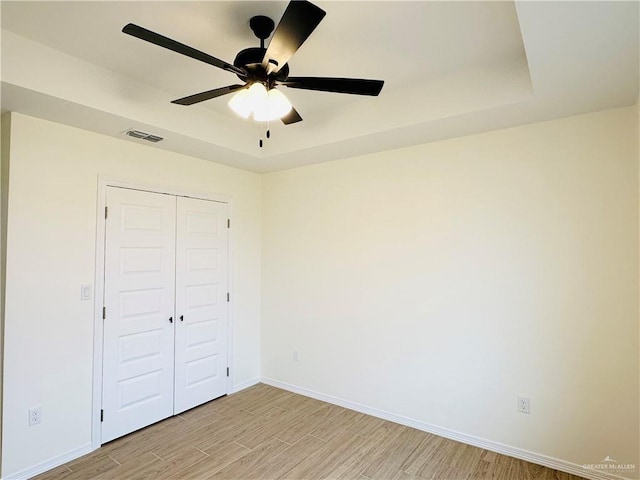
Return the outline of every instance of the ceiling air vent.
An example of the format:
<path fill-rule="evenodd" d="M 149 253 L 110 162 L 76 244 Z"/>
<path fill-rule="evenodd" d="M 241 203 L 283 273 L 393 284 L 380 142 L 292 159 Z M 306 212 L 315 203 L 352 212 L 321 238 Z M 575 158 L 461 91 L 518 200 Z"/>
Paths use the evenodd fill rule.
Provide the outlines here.
<path fill-rule="evenodd" d="M 125 132 L 126 135 L 132 137 L 145 140 L 151 142 L 156 143 L 162 141 L 164 137 L 162 137 L 144 132 L 138 130 L 130 129 Z"/>

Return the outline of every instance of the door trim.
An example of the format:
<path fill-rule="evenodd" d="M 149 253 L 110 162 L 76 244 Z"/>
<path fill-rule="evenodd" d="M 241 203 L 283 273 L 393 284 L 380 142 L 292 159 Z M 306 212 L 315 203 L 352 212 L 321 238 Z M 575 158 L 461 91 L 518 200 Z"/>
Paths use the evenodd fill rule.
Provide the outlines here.
<path fill-rule="evenodd" d="M 213 201 L 227 204 L 229 218 L 233 221 L 233 200 L 231 196 L 222 194 L 213 194 L 198 192 L 187 192 L 170 187 L 125 181 L 102 175 L 98 175 L 96 210 L 95 278 L 94 283 L 93 355 L 91 437 L 91 449 L 95 450 L 101 447 L 101 425 L 100 414 L 102 402 L 103 344 L 103 327 L 102 310 L 104 303 L 105 243 L 106 231 L 104 217 L 106 203 L 107 187 L 115 187 Z M 233 391 L 234 368 L 232 363 L 233 357 L 233 307 L 235 295 L 232 288 L 233 284 L 233 267 L 232 263 L 233 229 L 228 231 L 228 271 L 227 278 L 230 300 L 227 305 L 227 364 L 230 369 L 230 374 L 227 380 L 227 395 Z"/>

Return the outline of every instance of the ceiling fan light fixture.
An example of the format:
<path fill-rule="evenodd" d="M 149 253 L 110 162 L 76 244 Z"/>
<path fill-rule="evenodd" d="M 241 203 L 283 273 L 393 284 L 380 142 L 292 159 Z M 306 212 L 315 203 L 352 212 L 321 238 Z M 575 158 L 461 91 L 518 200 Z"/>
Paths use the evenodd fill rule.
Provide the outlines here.
<path fill-rule="evenodd" d="M 247 119 L 252 114 L 255 121 L 263 122 L 275 120 L 281 118 L 290 112 L 293 108 L 291 104 L 284 94 L 273 88 L 268 91 L 263 83 L 257 82 L 248 87 L 250 89 L 244 89 L 234 95 L 228 103 L 231 109 L 243 118 Z"/>

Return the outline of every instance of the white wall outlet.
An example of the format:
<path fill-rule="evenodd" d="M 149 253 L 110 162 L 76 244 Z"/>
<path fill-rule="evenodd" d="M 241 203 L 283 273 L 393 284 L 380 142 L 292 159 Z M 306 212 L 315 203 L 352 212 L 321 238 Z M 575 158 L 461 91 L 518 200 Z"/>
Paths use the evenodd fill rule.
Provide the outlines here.
<path fill-rule="evenodd" d="M 294 348 L 293 351 L 293 360 L 294 362 L 298 362 L 300 359 L 299 350 L 296 348 Z"/>
<path fill-rule="evenodd" d="M 518 396 L 518 410 L 519 412 L 529 414 L 530 412 L 530 399 L 531 398 L 527 397 Z"/>
<path fill-rule="evenodd" d="M 35 425 L 41 423 L 42 419 L 42 407 L 41 408 L 40 406 L 29 409 L 29 426 Z"/>

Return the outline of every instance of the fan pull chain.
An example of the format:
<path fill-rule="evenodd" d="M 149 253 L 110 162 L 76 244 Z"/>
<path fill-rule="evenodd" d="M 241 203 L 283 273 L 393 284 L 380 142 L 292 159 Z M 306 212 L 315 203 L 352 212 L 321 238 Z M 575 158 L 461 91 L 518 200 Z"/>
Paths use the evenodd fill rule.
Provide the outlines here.
<path fill-rule="evenodd" d="M 259 143 L 258 141 L 259 148 L 263 148 L 264 142 L 262 136 L 262 128 L 260 123 L 259 122 L 255 122 L 255 125 L 258 131 Z"/>
<path fill-rule="evenodd" d="M 266 131 L 265 133 L 266 139 L 270 139 L 271 136 L 270 131 L 270 123 L 268 120 L 266 123 Z M 259 147 L 262 148 L 263 148 L 264 142 L 262 138 L 260 138 L 259 143 Z"/>

